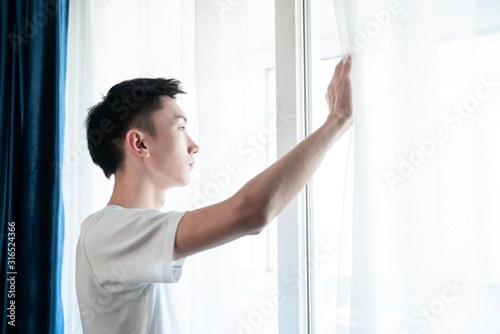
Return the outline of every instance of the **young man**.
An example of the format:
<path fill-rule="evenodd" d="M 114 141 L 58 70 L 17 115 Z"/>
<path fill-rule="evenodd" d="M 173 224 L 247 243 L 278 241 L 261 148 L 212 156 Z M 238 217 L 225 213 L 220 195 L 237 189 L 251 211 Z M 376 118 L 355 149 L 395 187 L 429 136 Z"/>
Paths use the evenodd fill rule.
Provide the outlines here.
<path fill-rule="evenodd" d="M 115 174 L 114 190 L 107 206 L 87 218 L 82 224 L 76 259 L 76 286 L 84 333 L 182 333 L 169 284 L 179 280 L 186 257 L 247 235 L 258 234 L 293 199 L 309 180 L 330 148 L 352 123 L 351 59 L 349 55 L 345 63 L 341 60 L 337 66 L 326 94 L 329 110 L 326 122 L 287 154 L 243 186 L 236 194 L 220 203 L 188 212 L 160 212 L 166 190 L 173 187 L 187 185 L 199 147 L 186 132 L 186 116 L 174 101 L 176 94 L 182 93 L 177 80 L 155 79 L 137 79 L 123 82 L 112 87 L 103 101 L 90 109 L 86 122 L 89 151 L 94 162 L 103 169 L 107 178 Z"/>

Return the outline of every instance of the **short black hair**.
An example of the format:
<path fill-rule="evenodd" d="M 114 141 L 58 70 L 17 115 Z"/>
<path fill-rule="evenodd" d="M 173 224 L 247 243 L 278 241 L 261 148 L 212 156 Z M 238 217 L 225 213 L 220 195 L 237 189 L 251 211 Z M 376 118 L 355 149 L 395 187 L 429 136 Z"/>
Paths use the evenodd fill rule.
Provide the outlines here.
<path fill-rule="evenodd" d="M 117 84 L 112 87 L 102 101 L 90 108 L 85 121 L 88 147 L 93 162 L 101 168 L 108 179 L 123 167 L 124 160 L 123 141 L 129 129 L 136 127 L 149 133 L 155 138 L 156 132 L 152 119 L 153 113 L 162 108 L 161 96 L 167 96 L 173 99 L 179 94 L 186 94 L 181 88 L 181 82 L 175 79 L 155 78 L 136 78 L 138 79 L 127 80 Z"/>

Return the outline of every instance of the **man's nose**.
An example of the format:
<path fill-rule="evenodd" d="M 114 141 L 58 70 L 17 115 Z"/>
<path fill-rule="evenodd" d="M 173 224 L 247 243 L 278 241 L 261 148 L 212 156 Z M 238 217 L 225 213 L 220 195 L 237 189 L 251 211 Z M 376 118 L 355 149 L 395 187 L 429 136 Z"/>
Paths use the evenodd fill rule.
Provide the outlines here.
<path fill-rule="evenodd" d="M 189 147 L 188 149 L 190 154 L 194 154 L 199 152 L 199 147 L 189 136 Z"/>

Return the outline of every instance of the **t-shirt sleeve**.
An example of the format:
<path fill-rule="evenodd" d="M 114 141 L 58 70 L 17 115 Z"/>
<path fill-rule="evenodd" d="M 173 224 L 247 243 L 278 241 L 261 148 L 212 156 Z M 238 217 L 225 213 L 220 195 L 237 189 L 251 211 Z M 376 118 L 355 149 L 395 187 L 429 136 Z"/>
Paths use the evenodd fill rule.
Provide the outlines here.
<path fill-rule="evenodd" d="M 140 284 L 157 282 L 162 283 L 177 283 L 182 273 L 182 268 L 185 258 L 174 261 L 173 257 L 176 233 L 179 224 L 185 212 L 163 212 L 156 210 L 127 209 L 107 213 L 101 217 L 97 217 L 93 224 L 89 225 L 85 237 L 85 250 L 91 267 L 98 282 L 106 288 L 111 293 L 132 289 Z"/>

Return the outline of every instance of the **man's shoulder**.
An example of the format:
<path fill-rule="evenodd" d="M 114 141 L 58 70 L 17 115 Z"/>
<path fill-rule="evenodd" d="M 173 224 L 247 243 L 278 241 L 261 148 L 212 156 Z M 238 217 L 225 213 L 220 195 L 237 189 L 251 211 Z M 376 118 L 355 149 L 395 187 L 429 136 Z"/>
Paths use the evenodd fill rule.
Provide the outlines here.
<path fill-rule="evenodd" d="M 173 210 L 166 212 L 154 209 L 147 209 L 125 208 L 115 205 L 109 205 L 104 208 L 88 216 L 82 224 L 82 232 L 92 226 L 97 226 L 114 229 L 119 228 L 126 228 L 143 224 L 149 224 L 171 222 L 178 222 L 186 212 Z"/>

